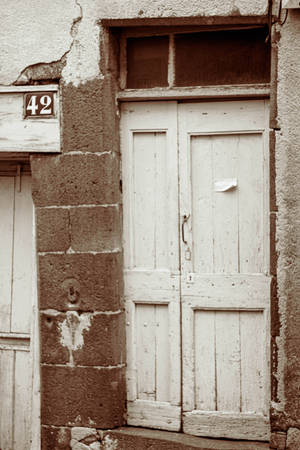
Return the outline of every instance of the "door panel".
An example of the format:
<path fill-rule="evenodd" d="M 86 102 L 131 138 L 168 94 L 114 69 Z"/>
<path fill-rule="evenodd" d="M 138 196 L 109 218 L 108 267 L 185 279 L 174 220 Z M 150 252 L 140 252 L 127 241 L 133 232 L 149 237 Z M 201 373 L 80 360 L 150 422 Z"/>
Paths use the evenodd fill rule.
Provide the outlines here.
<path fill-rule="evenodd" d="M 1 400 L 0 419 L 0 448 L 4 450 L 13 449 L 31 449 L 31 424 L 32 410 L 31 406 L 32 396 L 33 371 L 32 364 L 33 358 L 31 336 L 31 330 L 33 314 L 32 281 L 32 216 L 33 208 L 31 194 L 31 176 L 22 175 L 20 188 L 16 177 L 10 176 L 0 176 L 0 230 L 1 242 L 0 265 L 0 396 Z"/>
<path fill-rule="evenodd" d="M 14 234 L 13 277 L 11 316 L 12 318 L 11 329 L 12 332 L 21 333 L 30 333 L 32 320 L 32 287 L 31 283 L 32 277 L 32 264 L 25 264 L 25 259 L 29 260 L 32 250 L 32 210 L 33 208 L 31 194 L 31 176 L 22 176 L 20 192 L 16 192 L 15 199 Z"/>
<path fill-rule="evenodd" d="M 184 227 L 185 244 L 181 239 L 182 294 L 183 408 L 183 428 L 185 432 L 198 435 L 247 439 L 268 439 L 268 339 L 270 279 L 268 275 L 267 200 L 267 118 L 265 101 L 244 102 L 236 101 L 179 105 L 180 204 L 182 216 L 190 217 Z M 219 425 L 208 428 L 209 421 Z"/>
<path fill-rule="evenodd" d="M 194 402 L 196 410 L 207 411 L 241 412 L 248 413 L 263 413 L 263 400 L 261 393 L 263 382 L 261 374 L 261 368 L 263 364 L 263 355 L 260 342 L 263 337 L 263 313 L 255 311 L 231 311 L 195 310 L 194 314 L 195 366 L 195 397 Z M 229 385 L 235 385 L 235 390 L 229 389 Z M 249 336 L 254 336 L 255 343 Z"/>
<path fill-rule="evenodd" d="M 121 135 L 124 196 L 124 273 L 127 320 L 127 356 L 128 424 L 179 431 L 182 412 L 184 432 L 196 435 L 248 439 L 268 439 L 269 375 L 269 353 L 268 349 L 270 288 L 268 242 L 268 104 L 265 100 L 198 103 L 151 102 L 122 104 Z"/>
<path fill-rule="evenodd" d="M 14 177 L 0 177 L 1 186 L 0 205 L 0 210 L 6 213 L 1 214 L 0 227 L 1 244 L 0 261 L 0 272 L 1 274 L 0 283 L 1 294 L 0 299 L 0 331 L 9 332 L 10 328 L 11 291 L 12 267 L 11 259 L 12 261 L 13 229 L 14 203 Z"/>
<path fill-rule="evenodd" d="M 127 318 L 127 355 L 128 423 L 132 425 L 140 425 L 171 430 L 180 430 L 180 323 L 178 229 L 178 195 L 176 102 L 163 103 L 158 102 L 153 104 L 135 103 L 124 105 L 122 112 L 122 122 L 121 135 L 123 151 L 122 162 L 124 193 L 123 199 L 124 223 L 124 283 Z"/>

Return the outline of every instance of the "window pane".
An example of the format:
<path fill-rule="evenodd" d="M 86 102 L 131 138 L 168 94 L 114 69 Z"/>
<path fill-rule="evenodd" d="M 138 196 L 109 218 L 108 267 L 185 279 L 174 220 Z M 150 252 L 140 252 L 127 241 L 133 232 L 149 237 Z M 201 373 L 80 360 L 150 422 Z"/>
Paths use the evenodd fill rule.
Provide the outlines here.
<path fill-rule="evenodd" d="M 132 38 L 127 39 L 127 88 L 147 88 L 163 86 L 168 86 L 168 36 L 154 37 Z"/>
<path fill-rule="evenodd" d="M 250 30 L 232 30 L 213 32 L 204 32 L 192 34 L 179 34 L 175 36 L 176 68 L 175 67 L 176 78 L 175 85 L 180 86 L 205 85 L 232 84 L 263 83 L 269 82 L 270 76 L 270 45 L 265 43 L 267 33 L 267 29 L 252 29 Z"/>

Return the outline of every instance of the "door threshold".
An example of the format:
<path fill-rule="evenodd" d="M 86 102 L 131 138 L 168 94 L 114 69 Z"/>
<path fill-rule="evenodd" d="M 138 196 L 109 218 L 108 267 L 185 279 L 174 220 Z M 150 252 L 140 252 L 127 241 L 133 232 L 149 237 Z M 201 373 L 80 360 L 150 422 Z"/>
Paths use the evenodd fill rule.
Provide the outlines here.
<path fill-rule="evenodd" d="M 205 450 L 252 450 L 269 449 L 269 443 L 265 442 L 238 440 L 218 439 L 197 437 L 181 433 L 127 426 L 104 432 L 104 439 L 111 440 L 117 445 L 117 450 L 135 449 L 142 450 L 146 449 L 171 450 L 190 450 L 194 448 Z"/>

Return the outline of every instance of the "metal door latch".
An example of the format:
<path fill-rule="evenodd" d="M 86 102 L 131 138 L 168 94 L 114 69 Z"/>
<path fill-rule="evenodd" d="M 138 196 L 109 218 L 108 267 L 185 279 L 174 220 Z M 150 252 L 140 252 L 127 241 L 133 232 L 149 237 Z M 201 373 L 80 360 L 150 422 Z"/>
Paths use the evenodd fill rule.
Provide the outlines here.
<path fill-rule="evenodd" d="M 183 217 L 182 224 L 182 239 L 183 243 L 187 245 L 187 242 L 185 238 L 185 225 L 187 222 L 190 216 L 190 214 L 186 215 L 186 213 Z"/>

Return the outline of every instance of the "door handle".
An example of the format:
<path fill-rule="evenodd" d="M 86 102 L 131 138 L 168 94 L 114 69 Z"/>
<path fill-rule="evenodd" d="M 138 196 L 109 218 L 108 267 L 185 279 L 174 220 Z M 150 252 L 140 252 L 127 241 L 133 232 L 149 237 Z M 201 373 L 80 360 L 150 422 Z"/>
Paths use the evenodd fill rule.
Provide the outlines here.
<path fill-rule="evenodd" d="M 187 245 L 187 241 L 185 239 L 185 233 L 184 231 L 185 225 L 187 222 L 190 216 L 190 214 L 186 215 L 186 213 L 183 217 L 182 224 L 182 230 L 181 228 L 182 234 L 182 239 L 183 243 Z"/>

